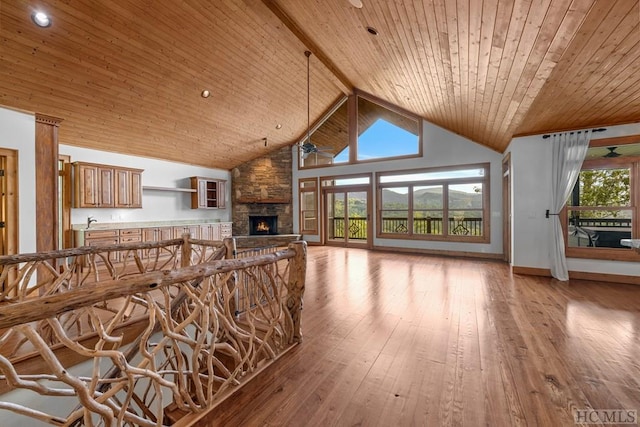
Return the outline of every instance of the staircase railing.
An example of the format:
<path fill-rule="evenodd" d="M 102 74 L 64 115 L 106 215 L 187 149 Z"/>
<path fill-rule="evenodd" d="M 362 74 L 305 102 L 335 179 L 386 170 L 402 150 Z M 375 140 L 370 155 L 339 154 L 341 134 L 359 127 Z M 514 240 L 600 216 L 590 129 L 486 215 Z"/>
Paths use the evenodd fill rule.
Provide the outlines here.
<path fill-rule="evenodd" d="M 247 258 L 219 260 L 228 250 L 223 244 L 185 238 L 155 243 L 113 245 L 105 248 L 82 248 L 38 254 L 1 257 L 3 291 L 0 305 L 0 381 L 5 383 L 4 389 L 23 389 L 48 398 L 17 402 L 3 396 L 0 408 L 55 425 L 170 425 L 176 422 L 186 424 L 197 414 L 208 410 L 250 378 L 263 366 L 273 361 L 302 339 L 300 320 L 306 268 L 306 242 L 292 242 L 287 249 Z M 47 410 L 53 397 L 64 397 L 63 402 L 72 401 L 70 413 L 64 417 Z M 259 295 L 259 302 L 241 314 L 237 313 L 239 295 L 250 298 L 246 293 Z M 73 374 L 68 368 L 84 359 L 87 372 Z M 121 251 L 119 258 L 121 263 L 109 262 L 110 251 Z"/>

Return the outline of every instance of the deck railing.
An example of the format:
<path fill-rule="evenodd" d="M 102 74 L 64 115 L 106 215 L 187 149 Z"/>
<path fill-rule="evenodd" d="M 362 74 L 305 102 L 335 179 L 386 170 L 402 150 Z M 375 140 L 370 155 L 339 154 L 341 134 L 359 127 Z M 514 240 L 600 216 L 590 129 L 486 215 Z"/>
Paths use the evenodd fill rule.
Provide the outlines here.
<path fill-rule="evenodd" d="M 306 242 L 298 241 L 277 252 L 240 259 L 222 259 L 229 245 L 185 238 L 171 241 L 114 245 L 103 248 L 82 248 L 44 253 L 0 257 L 3 290 L 0 302 L 0 378 L 4 390 L 24 389 L 47 399 L 14 400 L 13 392 L 5 393 L 0 401 L 0 409 L 11 411 L 14 417 L 29 417 L 54 425 L 99 425 L 154 426 L 178 422 L 185 425 L 230 393 L 258 371 L 260 367 L 273 361 L 301 339 L 300 314 L 306 267 Z M 236 311 L 238 294 L 258 292 L 260 301 L 239 315 Z M 63 407 L 73 401 L 67 416 L 48 411 L 49 407 Z M 1 415 L 4 423 L 21 426 L 25 420 L 15 421 L 6 413 Z M 86 372 L 66 369 L 76 364 L 85 359 Z M 118 251 L 122 264 L 110 261 L 112 251 Z M 239 287 L 238 276 L 253 278 Z M 60 398 L 60 403 L 51 404 L 54 398 Z"/>
<path fill-rule="evenodd" d="M 448 223 L 449 234 L 476 236 L 481 236 L 483 232 L 483 222 L 482 218 L 449 218 Z M 443 218 L 414 218 L 413 223 L 413 234 L 431 235 L 432 234 L 439 235 L 443 234 Z M 382 233 L 395 234 L 408 234 L 409 226 L 408 218 L 389 217 L 382 217 Z M 361 239 L 363 240 L 367 238 L 367 219 L 359 217 L 349 217 L 348 235 L 349 239 Z M 332 225 L 333 238 L 345 238 L 345 223 L 344 218 L 333 218 Z"/>

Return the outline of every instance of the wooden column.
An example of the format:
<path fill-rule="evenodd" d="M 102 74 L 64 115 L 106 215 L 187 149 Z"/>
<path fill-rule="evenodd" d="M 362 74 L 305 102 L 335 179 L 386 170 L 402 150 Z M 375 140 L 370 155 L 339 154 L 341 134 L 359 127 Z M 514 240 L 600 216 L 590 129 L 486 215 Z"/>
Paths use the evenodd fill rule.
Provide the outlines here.
<path fill-rule="evenodd" d="M 36 198 L 36 250 L 40 252 L 58 249 L 58 171 L 58 130 L 61 119 L 43 115 L 36 113 L 35 144 L 36 178 L 35 184 Z"/>
<path fill-rule="evenodd" d="M 307 242 L 302 240 L 290 243 L 288 247 L 296 252 L 295 257 L 290 261 L 289 270 L 289 276 L 287 284 L 287 307 L 293 321 L 293 333 L 292 342 L 302 342 L 301 319 L 301 312 L 303 304 L 303 296 L 305 288 L 306 272 Z"/>

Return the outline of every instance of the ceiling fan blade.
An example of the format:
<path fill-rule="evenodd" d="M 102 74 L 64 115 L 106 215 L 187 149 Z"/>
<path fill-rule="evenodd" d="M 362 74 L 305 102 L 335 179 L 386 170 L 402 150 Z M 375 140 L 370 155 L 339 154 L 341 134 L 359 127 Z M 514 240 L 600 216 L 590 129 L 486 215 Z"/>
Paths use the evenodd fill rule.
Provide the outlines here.
<path fill-rule="evenodd" d="M 603 157 L 608 158 L 613 158 L 618 157 L 621 155 L 618 153 L 614 151 L 617 149 L 617 146 L 613 146 L 611 147 L 606 147 L 609 151 L 608 153 L 603 156 Z"/>

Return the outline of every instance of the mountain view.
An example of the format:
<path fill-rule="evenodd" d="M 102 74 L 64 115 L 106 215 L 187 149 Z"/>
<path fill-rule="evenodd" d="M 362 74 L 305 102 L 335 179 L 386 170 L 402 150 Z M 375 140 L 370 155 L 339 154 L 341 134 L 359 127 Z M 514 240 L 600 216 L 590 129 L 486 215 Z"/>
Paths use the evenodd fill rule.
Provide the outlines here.
<path fill-rule="evenodd" d="M 482 210 L 482 192 L 475 193 L 453 190 L 449 189 L 449 205 L 451 210 L 458 209 L 473 209 Z M 414 209 L 418 210 L 423 209 L 442 209 L 442 193 L 440 188 L 427 188 L 415 191 Z M 407 209 L 408 198 L 406 194 L 399 193 L 388 189 L 382 189 L 382 199 L 384 203 L 383 209 Z M 348 201 L 349 205 L 349 217 L 362 217 L 366 216 L 366 193 L 350 192 Z M 344 212 L 342 200 L 335 200 L 335 212 L 339 215 Z M 467 216 L 471 217 L 475 216 L 473 212 L 469 212 Z"/>
<path fill-rule="evenodd" d="M 472 193 L 454 190 L 449 190 L 449 205 L 451 209 L 482 209 L 482 192 Z M 440 188 L 427 188 L 415 192 L 414 209 L 442 209 L 442 192 Z M 406 209 L 408 199 L 406 194 L 402 194 L 388 189 L 383 189 L 382 194 L 382 199 L 384 203 L 383 209 Z"/>

